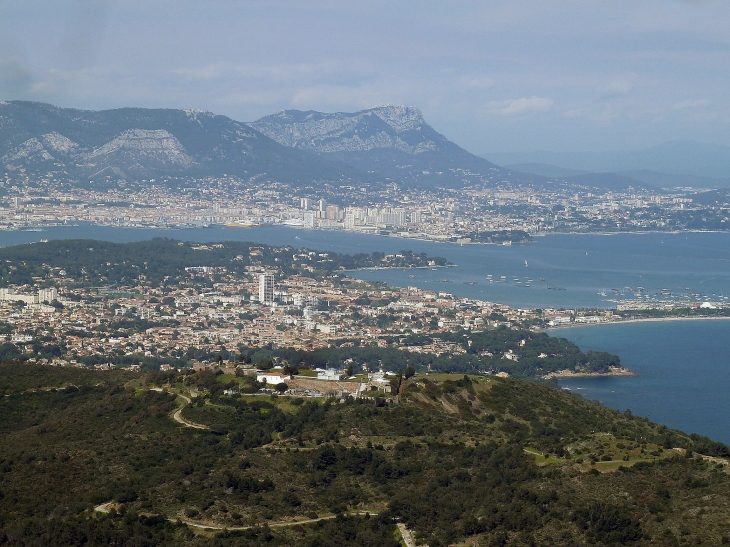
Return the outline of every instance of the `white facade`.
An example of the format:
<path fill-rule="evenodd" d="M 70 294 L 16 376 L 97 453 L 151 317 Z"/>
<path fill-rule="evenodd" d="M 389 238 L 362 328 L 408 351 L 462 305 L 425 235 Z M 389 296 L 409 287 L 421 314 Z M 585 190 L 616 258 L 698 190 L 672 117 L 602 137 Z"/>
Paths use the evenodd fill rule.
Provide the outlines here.
<path fill-rule="evenodd" d="M 275 386 L 277 384 L 291 380 L 291 376 L 275 373 L 258 373 L 257 376 L 257 381 L 263 383 Z"/>
<path fill-rule="evenodd" d="M 335 369 L 328 369 L 324 370 L 318 370 L 317 379 L 320 380 L 334 381 L 338 381 L 344 378 L 344 375 L 339 371 Z"/>
<path fill-rule="evenodd" d="M 259 301 L 264 304 L 272 304 L 274 301 L 274 274 L 268 273 L 259 274 Z"/>

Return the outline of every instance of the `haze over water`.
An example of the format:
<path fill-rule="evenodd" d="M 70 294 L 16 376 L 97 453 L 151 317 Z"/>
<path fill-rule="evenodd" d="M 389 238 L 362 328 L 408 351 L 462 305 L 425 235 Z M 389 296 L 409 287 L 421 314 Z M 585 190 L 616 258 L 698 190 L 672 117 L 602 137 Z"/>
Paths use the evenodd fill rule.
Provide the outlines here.
<path fill-rule="evenodd" d="M 374 252 L 394 253 L 406 249 L 444 257 L 459 266 L 447 269 L 391 270 L 353 272 L 360 278 L 385 281 L 396 286 L 413 286 L 521 307 L 613 307 L 611 288 L 626 293 L 623 298 L 634 297 L 626 288 L 644 287 L 650 295 L 665 288 L 676 294 L 686 294 L 686 288 L 715 300 L 730 293 L 730 233 L 709 233 L 589 235 L 553 235 L 536 239 L 533 244 L 508 246 L 441 244 L 407 239 L 336 232 L 297 230 L 283 227 L 186 229 L 176 230 L 117 228 L 86 225 L 52 228 L 39 232 L 0 232 L 0 247 L 48 239 L 90 238 L 119 242 L 139 241 L 159 237 L 202 242 L 237 240 L 347 253 Z M 675 428 L 699 433 L 730 444 L 730 405 L 726 404 L 730 385 L 730 320 L 622 324 L 562 329 L 549 334 L 566 337 L 585 349 L 599 349 L 620 355 L 623 364 L 641 375 L 631 378 L 574 379 L 561 384 L 618 410 L 629 408 L 635 413 Z M 488 282 L 488 274 L 495 280 L 505 277 L 504 283 Z M 560 286 L 566 290 L 547 289 Z M 605 290 L 608 296 L 597 294 Z"/>

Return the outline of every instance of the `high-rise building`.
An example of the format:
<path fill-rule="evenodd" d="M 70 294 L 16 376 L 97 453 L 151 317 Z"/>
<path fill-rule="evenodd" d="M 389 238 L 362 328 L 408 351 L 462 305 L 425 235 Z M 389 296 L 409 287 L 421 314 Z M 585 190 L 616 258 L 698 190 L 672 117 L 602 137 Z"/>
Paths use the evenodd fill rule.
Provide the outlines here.
<path fill-rule="evenodd" d="M 270 273 L 259 274 L 259 301 L 264 304 L 272 304 L 274 301 L 274 274 Z"/>
<path fill-rule="evenodd" d="M 339 218 L 339 207 L 336 205 L 327 205 L 326 208 L 326 217 L 327 219 L 336 220 Z"/>
<path fill-rule="evenodd" d="M 301 198 L 300 201 L 300 205 L 301 209 L 306 210 L 308 210 L 310 207 L 310 199 L 308 198 Z"/>
<path fill-rule="evenodd" d="M 303 219 L 304 227 L 310 229 L 314 228 L 315 224 L 315 212 L 305 212 L 303 216 Z"/>
<path fill-rule="evenodd" d="M 56 288 L 52 287 L 41 289 L 39 291 L 39 302 L 46 302 L 50 303 L 57 299 L 58 294 Z"/>
<path fill-rule="evenodd" d="M 356 218 L 354 214 L 350 213 L 348 213 L 345 217 L 344 227 L 349 230 L 355 228 L 356 224 Z"/>

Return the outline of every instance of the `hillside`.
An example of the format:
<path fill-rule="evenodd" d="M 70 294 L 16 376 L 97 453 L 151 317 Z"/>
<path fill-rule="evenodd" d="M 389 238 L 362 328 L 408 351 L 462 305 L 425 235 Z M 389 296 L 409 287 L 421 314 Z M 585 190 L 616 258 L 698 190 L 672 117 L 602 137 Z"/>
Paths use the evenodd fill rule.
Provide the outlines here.
<path fill-rule="evenodd" d="M 91 111 L 61 108 L 47 104 L 21 101 L 0 102 L 0 167 L 13 179 L 45 177 L 73 184 L 115 185 L 119 180 L 136 181 L 173 177 L 184 179 L 231 176 L 246 180 L 273 181 L 299 185 L 315 181 L 340 183 L 377 184 L 390 180 L 402 184 L 423 187 L 461 187 L 465 185 L 530 182 L 534 176 L 514 174 L 468 152 L 439 134 L 425 122 L 419 110 L 412 107 L 386 106 L 360 112 L 327 114 L 317 112 L 283 111 L 247 124 L 203 110 L 121 108 L 113 110 Z"/>
<path fill-rule="evenodd" d="M 643 545 L 720 544 L 730 539 L 727 447 L 605 408 L 547 386 L 517 380 L 449 375 L 418 376 L 404 382 L 395 401 L 381 397 L 345 402 L 249 395 L 251 380 L 209 371 L 144 375 L 119 371 L 97 372 L 7 363 L 0 365 L 0 495 L 0 545 L 113 545 L 274 546 L 395 546 L 401 544 L 397 522 L 414 535 L 419 545 Z M 189 405 L 185 399 L 193 390 L 201 395 Z M 225 395 L 235 385 L 242 394 Z"/>
<path fill-rule="evenodd" d="M 247 180 L 253 177 L 292 183 L 316 180 L 348 180 L 353 177 L 365 183 L 373 178 L 341 165 L 320 159 L 316 155 L 282 146 L 245 124 L 206 111 L 188 110 L 124 108 L 104 111 L 90 111 L 60 108 L 47 104 L 18 101 L 0 103 L 0 167 L 12 175 L 22 172 L 32 175 L 54 174 L 61 181 L 80 183 L 146 179 L 163 176 L 198 177 L 231 175 Z"/>
<path fill-rule="evenodd" d="M 621 192 L 643 190 L 659 192 L 663 191 L 637 179 L 625 175 L 614 173 L 589 173 L 586 174 L 564 177 L 565 181 L 576 186 L 581 186 L 601 189 L 605 191 L 612 191 Z"/>
<path fill-rule="evenodd" d="M 528 182 L 530 176 L 514 174 L 468 152 L 446 138 L 426 123 L 417 107 L 388 105 L 352 113 L 326 113 L 311 111 L 284 110 L 248 124 L 281 144 L 296 149 L 315 152 L 326 158 L 334 159 L 363 171 L 377 171 L 393 180 L 420 187 L 460 187 L 473 184 L 493 184 L 508 180 L 515 182 Z"/>

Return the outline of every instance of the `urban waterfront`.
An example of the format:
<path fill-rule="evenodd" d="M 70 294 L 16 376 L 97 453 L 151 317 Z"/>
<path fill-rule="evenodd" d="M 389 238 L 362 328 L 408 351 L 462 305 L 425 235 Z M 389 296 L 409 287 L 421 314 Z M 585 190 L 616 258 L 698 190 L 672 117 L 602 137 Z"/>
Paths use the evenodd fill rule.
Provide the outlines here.
<path fill-rule="evenodd" d="M 412 285 L 466 297 L 504 303 L 516 307 L 611 307 L 611 289 L 641 286 L 653 294 L 667 288 L 679 294 L 688 288 L 712 298 L 723 298 L 730 288 L 730 234 L 722 233 L 587 235 L 556 235 L 537 239 L 534 243 L 522 246 L 488 246 L 440 244 L 399 238 L 324 231 L 305 231 L 282 227 L 185 229 L 175 230 L 112 228 L 86 225 L 50 228 L 40 232 L 5 232 L 0 235 L 0 245 L 5 246 L 47 239 L 91 238 L 120 242 L 137 241 L 160 237 L 201 242 L 236 240 L 350 253 L 379 251 L 394 252 L 406 249 L 444 257 L 458 265 L 450 269 L 370 270 L 357 272 L 357 276 L 401 286 Z M 730 337 L 730 321 L 668 321 L 566 329 L 550 332 L 576 342 L 583 350 L 598 349 L 618 354 L 626 366 L 636 371 L 640 376 L 625 378 L 573 379 L 561 382 L 563 386 L 622 411 L 628 407 L 636 414 L 673 427 L 730 442 L 730 417 L 723 403 L 728 369 L 727 342 Z M 608 287 L 608 297 L 600 295 Z"/>
<path fill-rule="evenodd" d="M 730 294 L 730 233 L 662 233 L 599 235 L 553 235 L 536 238 L 533 243 L 522 245 L 462 245 L 336 231 L 304 230 L 280 226 L 241 228 L 218 226 L 208 228 L 170 229 L 116 228 L 84 224 L 75 226 L 54 227 L 35 232 L 25 231 L 0 232 L 0 247 L 48 239 L 92 238 L 117 242 L 140 241 L 160 237 L 198 242 L 247 241 L 352 254 L 377 251 L 395 253 L 404 250 L 444 257 L 457 266 L 446 270 L 409 270 L 397 269 L 356 272 L 361 279 L 384 281 L 395 286 L 416 286 L 423 289 L 446 292 L 469 298 L 508 304 L 513 307 L 564 308 L 616 308 L 616 300 L 635 299 L 639 288 L 645 289 L 644 296 L 656 296 L 663 291 L 682 298 L 692 291 L 699 300 L 721 301 Z"/>

